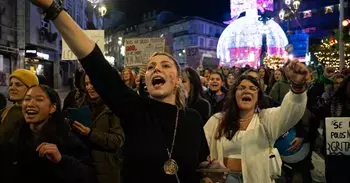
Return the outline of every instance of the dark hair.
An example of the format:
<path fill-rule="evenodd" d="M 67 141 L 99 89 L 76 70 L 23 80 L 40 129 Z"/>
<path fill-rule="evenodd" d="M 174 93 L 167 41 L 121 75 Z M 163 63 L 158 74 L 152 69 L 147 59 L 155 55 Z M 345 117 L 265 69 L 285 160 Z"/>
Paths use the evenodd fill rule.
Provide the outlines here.
<path fill-rule="evenodd" d="M 204 98 L 203 88 L 201 83 L 200 78 L 196 71 L 194 69 L 190 68 L 186 68 L 184 69 L 184 73 L 187 76 L 190 83 L 191 90 L 190 91 L 188 98 L 188 105 L 190 105 L 197 102 L 199 98 Z"/>
<path fill-rule="evenodd" d="M 251 72 L 253 72 L 257 74 L 259 78 L 260 79 L 261 79 L 259 74 L 258 70 L 257 70 L 253 68 L 246 70 L 243 74 L 243 75 L 247 75 Z"/>
<path fill-rule="evenodd" d="M 220 76 L 221 79 L 224 83 L 224 78 L 222 74 L 220 72 L 214 71 L 215 72 L 211 72 L 210 75 L 210 76 L 215 74 Z"/>
<path fill-rule="evenodd" d="M 280 69 L 275 69 L 277 70 L 273 71 L 270 77 L 269 85 L 268 88 L 271 89 L 272 89 L 273 85 L 278 81 L 275 80 L 275 76 L 274 76 L 276 71 L 282 72 L 281 73 L 281 79 L 279 80 L 283 81 L 286 77 L 283 69 L 282 68 L 278 68 Z"/>
<path fill-rule="evenodd" d="M 39 87 L 47 96 L 51 103 L 51 104 L 56 106 L 56 111 L 50 116 L 48 121 L 46 125 L 45 126 L 45 130 L 40 131 L 40 137 L 38 138 L 45 139 L 48 141 L 54 140 L 58 138 L 59 141 L 61 141 L 64 135 L 69 133 L 70 132 L 70 128 L 67 121 L 67 124 L 65 121 L 64 115 L 61 108 L 61 100 L 58 94 L 55 90 L 50 87 L 46 85 L 39 85 L 37 86 L 30 87 L 32 88 Z"/>
<path fill-rule="evenodd" d="M 268 85 L 269 81 L 269 74 L 270 76 L 269 70 L 262 66 L 258 68 L 258 72 L 261 70 L 259 69 L 263 69 L 265 73 L 264 78 L 260 78 L 263 79 L 264 83 L 264 84 Z"/>
<path fill-rule="evenodd" d="M 84 90 L 84 84 L 85 76 L 85 72 L 86 71 L 77 69 L 74 76 L 74 86 L 79 90 Z"/>
<path fill-rule="evenodd" d="M 237 103 L 235 95 L 237 90 L 237 88 L 243 80 L 247 80 L 254 84 L 255 86 L 259 88 L 258 93 L 258 102 L 257 104 L 259 107 L 263 96 L 263 93 L 257 80 L 251 76 L 247 75 L 241 75 L 235 82 L 233 86 L 230 89 L 228 93 L 228 97 L 224 104 L 223 111 L 222 109 L 223 116 L 216 135 L 216 139 L 220 139 L 223 136 L 230 140 L 233 138 L 234 134 L 238 131 L 240 127 L 239 122 L 240 116 L 239 118 L 240 110 Z"/>

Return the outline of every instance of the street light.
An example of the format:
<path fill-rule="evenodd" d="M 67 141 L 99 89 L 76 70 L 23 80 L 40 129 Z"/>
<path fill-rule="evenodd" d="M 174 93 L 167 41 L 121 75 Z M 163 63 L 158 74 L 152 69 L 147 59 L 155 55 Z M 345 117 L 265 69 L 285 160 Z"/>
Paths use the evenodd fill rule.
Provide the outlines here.
<path fill-rule="evenodd" d="M 100 0 L 86 0 L 92 4 L 93 8 L 97 8 L 96 7 L 100 2 Z"/>
<path fill-rule="evenodd" d="M 285 0 L 284 3 L 286 7 L 281 9 L 279 13 L 279 18 L 282 20 L 288 20 L 294 17 L 294 16 L 298 11 L 300 7 L 301 1 L 302 0 Z"/>
<path fill-rule="evenodd" d="M 98 10 L 101 17 L 104 17 L 106 15 L 107 11 L 107 9 L 105 5 L 100 5 L 102 6 L 99 6 Z"/>

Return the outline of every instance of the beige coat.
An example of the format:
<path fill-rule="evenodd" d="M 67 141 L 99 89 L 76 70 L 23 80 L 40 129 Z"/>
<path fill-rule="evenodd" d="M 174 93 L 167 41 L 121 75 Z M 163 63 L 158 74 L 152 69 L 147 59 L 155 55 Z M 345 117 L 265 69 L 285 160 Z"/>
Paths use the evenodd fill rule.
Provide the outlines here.
<path fill-rule="evenodd" d="M 244 183 L 268 183 L 275 182 L 270 178 L 269 165 L 269 145 L 266 134 L 267 136 L 268 134 L 273 144 L 277 138 L 294 126 L 302 117 L 306 107 L 307 98 L 306 91 L 302 94 L 298 95 L 289 92 L 285 97 L 280 107 L 265 109 L 254 115 L 245 133 L 242 138 L 242 145 L 241 149 L 242 161 L 242 170 Z M 210 150 L 210 156 L 212 159 L 216 159 L 223 165 L 223 148 L 221 139 L 217 140 L 215 137 L 218 125 L 223 115 L 219 113 L 211 117 L 204 127 L 204 129 Z M 265 133 L 264 126 L 266 127 L 267 134 Z"/>

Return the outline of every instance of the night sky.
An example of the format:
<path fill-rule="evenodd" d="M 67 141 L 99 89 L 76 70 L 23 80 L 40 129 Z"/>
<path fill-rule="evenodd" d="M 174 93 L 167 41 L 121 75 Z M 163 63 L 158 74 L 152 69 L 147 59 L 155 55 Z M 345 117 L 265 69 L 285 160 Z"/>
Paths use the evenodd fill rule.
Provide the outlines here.
<path fill-rule="evenodd" d="M 166 11 L 170 11 L 180 16 L 200 16 L 209 19 L 222 22 L 229 19 L 230 15 L 230 0 L 109 0 L 112 1 L 117 10 L 125 13 L 127 21 L 127 24 L 133 23 L 137 23 L 142 17 L 143 13 L 154 10 L 158 12 L 166 10 Z"/>

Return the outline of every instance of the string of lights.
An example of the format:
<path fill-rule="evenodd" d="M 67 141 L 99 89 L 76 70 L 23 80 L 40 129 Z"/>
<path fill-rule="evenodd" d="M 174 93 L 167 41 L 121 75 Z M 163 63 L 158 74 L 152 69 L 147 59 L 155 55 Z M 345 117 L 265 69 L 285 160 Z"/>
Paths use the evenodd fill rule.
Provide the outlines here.
<path fill-rule="evenodd" d="M 273 56 L 268 56 L 264 58 L 264 65 L 271 69 L 274 69 L 275 70 L 282 67 L 286 62 L 285 58 L 284 58 L 280 56 L 275 55 Z"/>
<path fill-rule="evenodd" d="M 339 62 L 340 64 L 339 55 L 339 47 L 338 42 L 334 37 L 330 37 L 322 40 L 320 45 L 317 48 L 315 53 L 314 53 L 318 60 L 325 65 L 325 66 L 334 68 L 338 70 L 339 70 Z M 345 57 L 345 66 L 346 68 L 350 68 L 350 42 L 348 41 L 344 43 Z"/>

